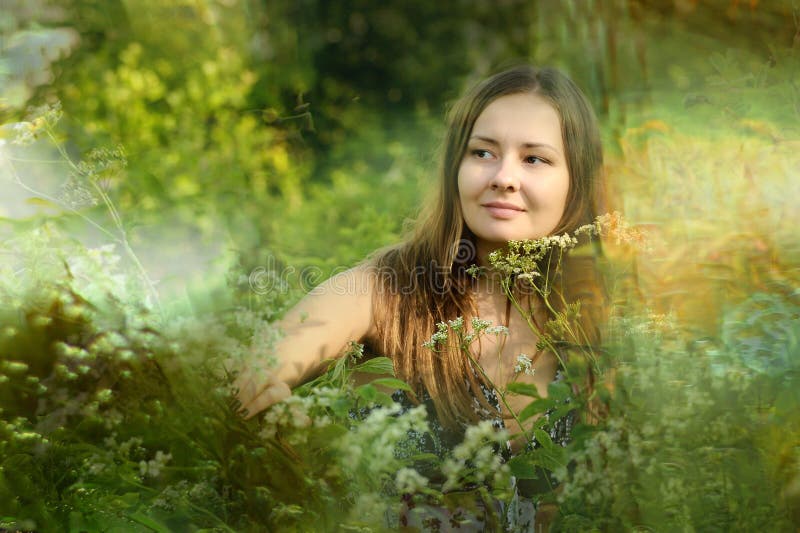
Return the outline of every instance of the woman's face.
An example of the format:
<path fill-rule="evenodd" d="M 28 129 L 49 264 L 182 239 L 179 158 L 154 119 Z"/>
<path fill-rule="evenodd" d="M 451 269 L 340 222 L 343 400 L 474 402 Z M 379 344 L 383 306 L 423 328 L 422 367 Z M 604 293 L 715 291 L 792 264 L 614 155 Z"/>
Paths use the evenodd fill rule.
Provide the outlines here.
<path fill-rule="evenodd" d="M 475 122 L 458 173 L 459 197 L 465 222 L 477 238 L 478 257 L 484 261 L 489 252 L 505 246 L 508 240 L 534 239 L 548 235 L 556 228 L 564 212 L 570 181 L 563 141 L 559 113 L 543 98 L 531 92 L 499 97 L 486 107 Z"/>

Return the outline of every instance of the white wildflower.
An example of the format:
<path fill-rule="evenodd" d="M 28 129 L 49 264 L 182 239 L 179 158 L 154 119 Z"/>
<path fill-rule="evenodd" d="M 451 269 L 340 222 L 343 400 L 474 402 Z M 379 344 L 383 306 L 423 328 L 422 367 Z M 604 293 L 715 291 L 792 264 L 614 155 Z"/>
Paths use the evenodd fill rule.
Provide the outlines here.
<path fill-rule="evenodd" d="M 418 406 L 400 414 L 402 408 L 398 403 L 373 409 L 366 418 L 351 431 L 343 435 L 333 446 L 340 451 L 343 470 L 353 473 L 361 472 L 372 482 L 377 482 L 395 473 L 400 465 L 395 453 L 397 446 L 408 437 L 409 431 L 424 433 L 429 431 L 426 417 L 427 413 L 424 405 Z"/>
<path fill-rule="evenodd" d="M 128 458 L 132 449 L 138 448 L 144 441 L 138 437 L 134 437 L 120 444 L 118 449 L 121 456 L 125 458 Z"/>
<path fill-rule="evenodd" d="M 399 493 L 404 494 L 412 494 L 417 492 L 421 489 L 427 487 L 429 480 L 420 474 L 415 469 L 403 467 L 397 473 L 395 479 L 396 486 Z"/>
<path fill-rule="evenodd" d="M 106 464 L 99 462 L 94 462 L 90 464 L 88 469 L 90 474 L 94 475 L 98 475 L 102 473 L 106 470 Z M 93 456 L 94 458 L 98 456 Z"/>
<path fill-rule="evenodd" d="M 477 317 L 473 317 L 471 321 L 473 330 L 478 333 L 490 327 L 491 327 L 492 323 L 490 321 L 482 319 Z"/>
<path fill-rule="evenodd" d="M 509 335 L 509 329 L 505 326 L 500 325 L 496 326 L 489 327 L 484 331 L 488 334 L 499 335 Z"/>
<path fill-rule="evenodd" d="M 35 141 L 41 127 L 32 122 L 24 121 L 12 124 L 11 127 L 14 133 L 14 137 L 11 142 L 13 145 L 26 146 L 31 144 Z"/>
<path fill-rule="evenodd" d="M 514 368 L 515 373 L 518 374 L 523 373 L 531 376 L 535 375 L 535 370 L 532 366 L 532 359 L 527 355 L 522 353 L 517 356 L 517 362 Z"/>
<path fill-rule="evenodd" d="M 456 332 L 460 332 L 463 328 L 464 323 L 463 319 L 464 318 L 460 316 L 450 321 L 449 320 L 448 324 L 451 329 Z"/>
<path fill-rule="evenodd" d="M 157 477 L 160 475 L 161 471 L 172 458 L 171 454 L 165 454 L 160 450 L 158 450 L 154 458 L 148 461 L 141 460 L 139 464 L 141 476 Z"/>
<path fill-rule="evenodd" d="M 501 457 L 497 452 L 497 447 L 505 444 L 508 436 L 506 431 L 495 428 L 490 420 L 485 420 L 475 425 L 468 427 L 463 442 L 455 447 L 450 458 L 446 459 L 442 465 L 442 471 L 447 479 L 443 487 L 445 491 L 457 488 L 466 482 L 472 481 L 481 483 L 488 479 L 501 479 L 508 475 L 508 466 L 504 464 Z"/>
<path fill-rule="evenodd" d="M 264 414 L 262 418 L 264 425 L 258 436 L 265 440 L 273 438 L 277 432 L 279 428 L 286 429 L 304 429 L 312 426 L 312 419 L 309 415 L 309 411 L 314 403 L 314 396 L 309 397 L 291 396 L 269 408 Z M 304 436 L 306 432 L 301 432 Z"/>
<path fill-rule="evenodd" d="M 423 342 L 422 346 L 432 350 L 436 350 L 440 345 L 447 342 L 448 334 L 448 323 L 444 322 L 439 322 L 441 323 L 437 323 L 437 330 L 432 336 L 430 340 Z M 453 323 L 456 321 L 451 321 L 449 322 Z"/>

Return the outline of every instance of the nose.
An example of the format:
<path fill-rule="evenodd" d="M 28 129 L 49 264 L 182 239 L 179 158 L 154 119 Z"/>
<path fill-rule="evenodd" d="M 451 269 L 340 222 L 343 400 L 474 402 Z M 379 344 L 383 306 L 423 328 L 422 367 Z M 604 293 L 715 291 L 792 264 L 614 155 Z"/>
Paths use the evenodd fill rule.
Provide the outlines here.
<path fill-rule="evenodd" d="M 519 189 L 519 169 L 512 158 L 507 157 L 500 160 L 500 164 L 496 172 L 492 177 L 490 184 L 492 190 L 504 190 L 513 192 Z"/>

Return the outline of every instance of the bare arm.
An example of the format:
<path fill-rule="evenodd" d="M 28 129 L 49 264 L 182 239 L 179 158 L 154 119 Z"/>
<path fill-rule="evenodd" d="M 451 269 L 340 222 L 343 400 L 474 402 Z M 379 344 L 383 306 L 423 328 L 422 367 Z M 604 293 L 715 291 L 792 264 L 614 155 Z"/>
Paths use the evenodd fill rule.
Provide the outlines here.
<path fill-rule="evenodd" d="M 273 404 L 289 396 L 291 388 L 312 378 L 320 372 L 325 361 L 341 356 L 350 340 L 360 341 L 373 332 L 372 294 L 374 289 L 374 280 L 367 267 L 357 267 L 334 276 L 310 292 L 280 321 L 279 327 L 286 335 L 276 344 L 275 351 L 278 358 L 278 367 L 266 372 L 259 372 L 254 365 L 246 367 L 239 375 L 235 384 L 238 390 L 238 398 L 247 417 L 252 416 Z"/>

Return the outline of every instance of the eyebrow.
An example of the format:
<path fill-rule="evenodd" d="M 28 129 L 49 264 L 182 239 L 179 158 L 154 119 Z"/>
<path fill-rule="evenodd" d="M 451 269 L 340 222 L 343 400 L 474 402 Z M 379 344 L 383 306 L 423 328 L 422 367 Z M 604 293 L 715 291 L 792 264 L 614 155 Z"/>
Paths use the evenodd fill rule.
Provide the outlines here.
<path fill-rule="evenodd" d="M 557 153 L 561 153 L 556 148 L 549 144 L 545 143 L 536 143 L 526 142 L 521 144 L 522 147 L 527 148 L 547 148 Z M 499 145 L 499 142 L 492 138 L 479 135 L 474 135 L 469 138 L 469 140 L 478 140 L 497 146 Z"/>

